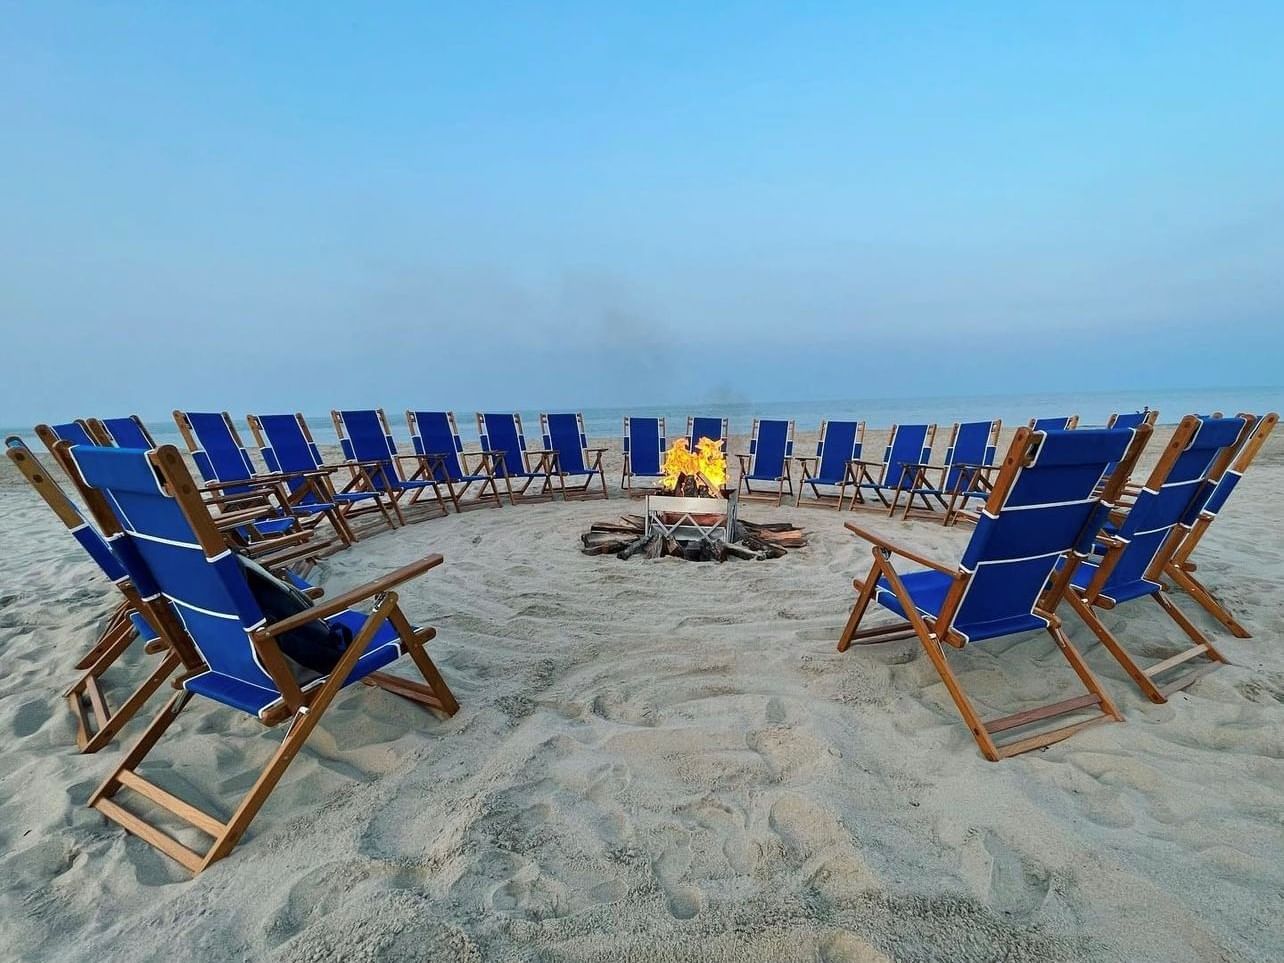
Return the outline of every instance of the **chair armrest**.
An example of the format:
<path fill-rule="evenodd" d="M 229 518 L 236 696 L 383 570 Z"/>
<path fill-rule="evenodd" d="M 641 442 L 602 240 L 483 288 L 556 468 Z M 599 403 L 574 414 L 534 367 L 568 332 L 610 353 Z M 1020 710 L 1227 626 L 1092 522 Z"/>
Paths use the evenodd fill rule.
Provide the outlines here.
<path fill-rule="evenodd" d="M 300 627 L 318 619 L 336 614 L 391 588 L 418 576 L 443 563 L 444 557 L 439 554 L 433 554 L 398 569 L 362 586 L 333 597 L 328 600 L 280 621 L 266 626 L 263 631 L 272 636 L 276 636 Z"/>
<path fill-rule="evenodd" d="M 819 458 L 816 456 L 800 456 L 796 455 L 792 458 L 801 464 L 805 466 L 807 463 L 818 462 Z"/>
<path fill-rule="evenodd" d="M 941 564 L 895 544 L 875 534 L 861 528 L 851 523 L 845 523 L 845 527 L 859 537 L 864 539 L 882 550 L 899 555 L 936 571 L 953 576 L 958 574 L 958 567 L 952 567 Z"/>

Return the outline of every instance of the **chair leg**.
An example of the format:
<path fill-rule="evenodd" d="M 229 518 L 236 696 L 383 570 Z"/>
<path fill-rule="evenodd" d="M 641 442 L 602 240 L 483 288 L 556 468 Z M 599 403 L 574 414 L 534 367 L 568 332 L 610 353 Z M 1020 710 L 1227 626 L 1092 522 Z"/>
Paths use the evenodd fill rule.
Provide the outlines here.
<path fill-rule="evenodd" d="M 121 636 L 131 638 L 135 630 L 129 616 L 130 608 L 128 603 L 121 602 L 113 612 L 106 623 L 98 641 L 94 645 L 76 664 L 74 668 L 81 671 L 91 668 L 101 657 L 104 652 L 118 644 Z"/>
<path fill-rule="evenodd" d="M 88 754 L 96 752 L 111 742 L 120 729 L 131 720 L 156 691 L 181 663 L 179 656 L 170 651 L 161 662 L 126 699 L 114 713 L 108 713 L 99 717 L 97 731 L 87 739 L 80 749 L 82 753 Z M 69 699 L 80 699 L 80 690 L 68 694 Z M 87 676 L 85 680 L 96 686 L 96 678 Z"/>
<path fill-rule="evenodd" d="M 858 587 L 858 595 L 838 643 L 838 651 L 844 652 L 853 644 L 859 625 L 863 618 L 873 597 L 879 577 L 880 567 L 876 560 L 868 577 L 863 582 L 857 581 L 853 584 Z"/>
<path fill-rule="evenodd" d="M 1155 684 L 1148 675 L 1123 647 L 1098 617 L 1089 604 L 1085 601 L 1072 589 L 1064 595 L 1074 610 L 1099 640 L 1110 652 L 1147 697 L 1154 703 L 1161 704 L 1167 702 L 1167 697 Z"/>
<path fill-rule="evenodd" d="M 1251 638 L 1251 634 L 1233 615 L 1225 606 L 1216 599 L 1203 583 L 1179 565 L 1175 564 L 1166 567 L 1165 574 L 1170 578 L 1213 617 L 1229 630 L 1233 636 L 1243 639 Z"/>

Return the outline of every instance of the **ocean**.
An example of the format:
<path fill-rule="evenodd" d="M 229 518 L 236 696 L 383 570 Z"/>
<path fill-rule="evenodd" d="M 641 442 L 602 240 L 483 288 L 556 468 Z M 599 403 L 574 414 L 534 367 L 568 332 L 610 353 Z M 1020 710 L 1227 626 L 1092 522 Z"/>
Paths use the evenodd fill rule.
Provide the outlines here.
<path fill-rule="evenodd" d="M 583 409 L 587 433 L 597 439 L 620 436 L 624 416 L 664 416 L 671 436 L 684 430 L 687 416 L 694 414 L 728 418 L 732 434 L 748 435 L 754 418 L 794 419 L 798 431 L 816 431 L 822 419 L 865 420 L 870 429 L 884 428 L 897 423 L 936 423 L 946 427 L 954 422 L 1000 418 L 1008 427 L 1022 424 L 1034 417 L 1079 414 L 1082 426 L 1103 424 L 1112 412 L 1137 411 L 1147 407 L 1160 410 L 1159 424 L 1174 424 L 1186 413 L 1218 410 L 1225 413 L 1278 411 L 1284 407 L 1284 387 L 1229 387 L 1137 391 L 978 395 L 747 403 L 716 403 L 667 404 Z M 178 431 L 171 420 L 155 420 L 147 423 L 158 443 L 182 445 Z M 319 443 L 332 444 L 336 441 L 328 413 L 308 414 L 308 420 Z M 410 450 L 403 412 L 405 404 L 385 406 L 398 444 Z M 472 410 L 455 409 L 464 443 L 475 445 L 478 436 Z M 531 439 L 538 435 L 539 410 L 521 410 L 524 428 Z M 0 429 L 5 435 L 18 434 L 32 444 L 37 443 L 29 425 Z M 253 443 L 239 408 L 233 412 L 246 445 Z"/>

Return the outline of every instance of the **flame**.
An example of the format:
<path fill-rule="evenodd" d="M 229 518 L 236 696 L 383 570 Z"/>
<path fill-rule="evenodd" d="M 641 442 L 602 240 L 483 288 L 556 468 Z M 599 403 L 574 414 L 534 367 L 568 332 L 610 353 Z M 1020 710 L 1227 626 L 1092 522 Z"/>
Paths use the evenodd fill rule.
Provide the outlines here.
<path fill-rule="evenodd" d="M 692 452 L 686 438 L 677 439 L 665 453 L 662 467 L 663 477 L 660 488 L 665 491 L 674 491 L 680 478 L 699 479 L 714 491 L 720 491 L 725 484 L 727 476 L 726 459 L 722 449 L 722 442 L 702 436 L 697 442 L 696 451 Z"/>

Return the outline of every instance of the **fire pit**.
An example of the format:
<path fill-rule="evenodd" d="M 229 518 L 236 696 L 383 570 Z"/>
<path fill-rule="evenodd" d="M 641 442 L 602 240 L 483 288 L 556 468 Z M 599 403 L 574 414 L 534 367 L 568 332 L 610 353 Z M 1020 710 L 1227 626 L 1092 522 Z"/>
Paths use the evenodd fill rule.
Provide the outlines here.
<path fill-rule="evenodd" d="M 738 493 L 726 488 L 726 460 L 720 442 L 701 437 L 694 451 L 681 438 L 666 452 L 662 467 L 664 475 L 658 491 L 646 496 L 645 515 L 622 515 L 618 521 L 596 523 L 581 537 L 586 555 L 613 553 L 623 560 L 640 553 L 652 558 L 667 555 L 688 559 L 723 561 L 729 556 L 755 560 L 786 555 L 786 548 L 806 545 L 805 533 L 790 524 L 759 525 L 738 519 Z"/>

